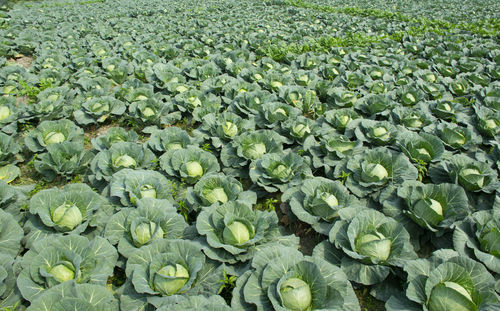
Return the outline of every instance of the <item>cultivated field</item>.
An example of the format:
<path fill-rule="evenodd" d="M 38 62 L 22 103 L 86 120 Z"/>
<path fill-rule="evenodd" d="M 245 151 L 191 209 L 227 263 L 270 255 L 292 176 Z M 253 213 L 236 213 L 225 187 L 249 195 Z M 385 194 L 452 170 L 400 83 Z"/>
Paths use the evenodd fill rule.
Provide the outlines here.
<path fill-rule="evenodd" d="M 0 8 L 0 309 L 38 311 L 232 310 L 439 311 L 500 311 L 500 3 L 495 0 L 353 0 L 202 0 L 50 0 L 8 2 Z"/>

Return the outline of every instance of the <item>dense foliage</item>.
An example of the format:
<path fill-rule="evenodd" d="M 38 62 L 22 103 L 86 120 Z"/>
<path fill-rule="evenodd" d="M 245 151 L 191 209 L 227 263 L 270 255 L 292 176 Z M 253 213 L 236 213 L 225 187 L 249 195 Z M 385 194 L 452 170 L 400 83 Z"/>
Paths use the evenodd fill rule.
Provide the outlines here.
<path fill-rule="evenodd" d="M 0 3 L 0 307 L 9 310 L 289 310 L 298 311 L 326 310 L 471 311 L 500 311 L 500 3 L 492 0 L 411 1 L 269 0 L 183 0 L 49 0 Z"/>

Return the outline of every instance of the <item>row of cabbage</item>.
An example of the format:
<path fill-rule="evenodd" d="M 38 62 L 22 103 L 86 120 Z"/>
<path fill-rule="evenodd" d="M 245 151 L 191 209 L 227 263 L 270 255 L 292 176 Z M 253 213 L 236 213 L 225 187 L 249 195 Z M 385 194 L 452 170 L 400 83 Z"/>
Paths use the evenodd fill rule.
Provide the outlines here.
<path fill-rule="evenodd" d="M 360 308 L 352 287 L 365 286 L 391 310 L 498 310 L 499 247 L 500 199 L 498 194 L 499 144 L 499 50 L 496 40 L 465 33 L 404 38 L 402 42 L 385 40 L 367 47 L 332 48 L 329 52 L 289 55 L 280 63 L 260 54 L 270 35 L 293 43 L 293 32 L 314 36 L 332 31 L 331 27 L 367 29 L 367 20 L 317 13 L 259 2 L 150 2 L 109 1 L 86 5 L 77 3 L 50 7 L 16 7 L 6 14 L 9 24 L 2 34 L 6 57 L 14 52 L 34 53 L 34 62 L 28 70 L 4 59 L 0 74 L 0 151 L 1 232 L 0 306 L 47 310 L 90 309 L 105 310 L 170 309 L 301 310 L 356 310 Z M 276 212 L 253 209 L 258 200 L 278 196 L 291 223 L 306 223 L 323 238 L 310 257 L 299 252 L 299 239 L 280 225 Z M 64 187 L 33 191 L 33 186 L 18 185 L 21 162 L 48 182 L 67 183 Z M 238 277 L 226 301 L 218 295 L 225 282 L 232 282 Z M 88 141 L 90 129 L 111 124 L 112 128 Z M 38 28 L 28 37 L 17 31 L 32 22 Z M 169 19 L 162 28 L 151 21 Z M 232 27 L 245 24 L 240 33 Z M 76 178 L 86 183 L 68 183 Z M 214 17 L 228 15 L 227 21 Z"/>
<path fill-rule="evenodd" d="M 468 1 L 433 1 L 417 2 L 406 0 L 401 0 L 389 2 L 385 1 L 364 1 L 356 1 L 353 6 L 363 9 L 370 9 L 379 11 L 396 12 L 409 16 L 420 18 L 422 17 L 435 20 L 445 20 L 454 23 L 472 23 L 477 22 L 482 23 L 486 20 L 498 20 L 499 4 L 495 1 L 474 0 Z M 314 0 L 307 3 L 312 3 L 337 7 L 346 7 L 346 3 L 341 1 L 335 0 L 323 1 L 325 0 Z"/>

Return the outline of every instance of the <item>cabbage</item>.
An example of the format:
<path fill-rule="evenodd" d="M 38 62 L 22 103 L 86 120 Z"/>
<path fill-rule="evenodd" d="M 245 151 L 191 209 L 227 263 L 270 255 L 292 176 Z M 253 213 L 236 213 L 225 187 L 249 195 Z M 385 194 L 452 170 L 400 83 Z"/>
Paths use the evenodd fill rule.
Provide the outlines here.
<path fill-rule="evenodd" d="M 63 133 L 59 132 L 50 132 L 46 134 L 44 140 L 47 146 L 52 144 L 59 143 L 63 142 L 66 139 Z"/>
<path fill-rule="evenodd" d="M 7 106 L 0 106 L 0 121 L 2 121 L 6 119 L 10 116 L 11 112 L 9 107 Z"/>
<path fill-rule="evenodd" d="M 155 273 L 153 284 L 155 290 L 165 295 L 172 295 L 178 292 L 186 283 L 189 279 L 190 275 L 188 270 L 183 266 L 179 264 L 169 265 L 163 267 Z"/>
<path fill-rule="evenodd" d="M 201 177 L 203 174 L 203 168 L 198 161 L 190 161 L 186 163 L 186 167 L 187 173 L 190 177 Z"/>
<path fill-rule="evenodd" d="M 153 222 L 148 222 L 150 223 L 142 223 L 136 226 L 134 230 L 135 235 L 134 238 L 134 242 L 135 242 L 139 245 L 143 245 L 147 243 L 152 240 L 163 238 L 164 232 L 160 226 Z"/>
<path fill-rule="evenodd" d="M 157 192 L 156 194 L 156 190 L 153 186 L 149 185 L 144 185 L 140 187 L 140 192 L 141 198 L 156 198 Z"/>
<path fill-rule="evenodd" d="M 228 201 L 228 197 L 223 188 L 219 187 L 207 191 L 205 194 L 206 199 L 211 203 L 219 202 L 221 203 L 225 203 Z"/>
<path fill-rule="evenodd" d="M 56 207 L 52 213 L 52 221 L 56 224 L 70 231 L 76 227 L 81 224 L 83 217 L 81 212 L 79 208 L 75 205 L 71 203 L 65 203 L 57 207 Z"/>
<path fill-rule="evenodd" d="M 432 290 L 427 306 L 430 311 L 452 310 L 455 311 L 473 311 L 477 310 L 477 307 L 473 301 L 470 293 L 463 287 L 457 283 L 453 282 L 444 282 L 435 286 Z"/>
<path fill-rule="evenodd" d="M 137 163 L 136 160 L 128 155 L 122 155 L 118 157 L 117 157 L 113 163 L 115 167 L 123 167 L 127 168 L 131 167 L 135 167 Z"/>
<path fill-rule="evenodd" d="M 363 234 L 357 238 L 356 244 L 356 248 L 357 252 L 361 255 L 367 256 L 377 261 L 384 261 L 388 259 L 391 252 L 391 240 L 386 238 L 384 235 L 378 232 L 373 232 L 375 233 Z"/>
<path fill-rule="evenodd" d="M 245 224 L 239 221 L 235 221 L 224 228 L 223 232 L 223 239 L 225 243 L 232 245 L 239 245 L 243 244 L 252 238 L 251 235 L 251 231 L 253 232 L 253 228 L 250 232 L 249 228 Z M 252 224 L 247 224 L 250 225 Z"/>
<path fill-rule="evenodd" d="M 226 121 L 223 125 L 223 131 L 225 135 L 229 137 L 233 137 L 238 134 L 238 129 L 237 125 L 229 121 Z"/>
<path fill-rule="evenodd" d="M 74 279 L 75 277 L 75 269 L 72 263 L 66 261 L 64 262 L 56 265 L 49 270 L 49 272 L 57 281 L 62 283 L 63 282 Z"/>
<path fill-rule="evenodd" d="M 266 145 L 263 143 L 254 143 L 250 145 L 249 145 L 244 152 L 247 157 L 253 160 L 260 158 L 260 157 L 266 153 Z"/>
<path fill-rule="evenodd" d="M 280 290 L 283 306 L 291 310 L 296 311 L 302 311 L 307 310 L 311 307 L 312 299 L 312 295 L 311 290 L 308 284 L 302 280 L 298 278 L 289 278 L 281 284 Z"/>

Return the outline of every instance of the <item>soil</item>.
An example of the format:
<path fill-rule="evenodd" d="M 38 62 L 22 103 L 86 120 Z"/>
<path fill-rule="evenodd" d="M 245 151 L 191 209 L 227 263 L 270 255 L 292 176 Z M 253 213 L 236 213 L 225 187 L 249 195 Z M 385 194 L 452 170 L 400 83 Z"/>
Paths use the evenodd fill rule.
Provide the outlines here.
<path fill-rule="evenodd" d="M 27 69 L 30 68 L 33 61 L 33 57 L 23 55 L 19 54 L 20 55 L 16 55 L 15 59 L 9 59 L 8 61 L 17 63 L 18 64 Z"/>

